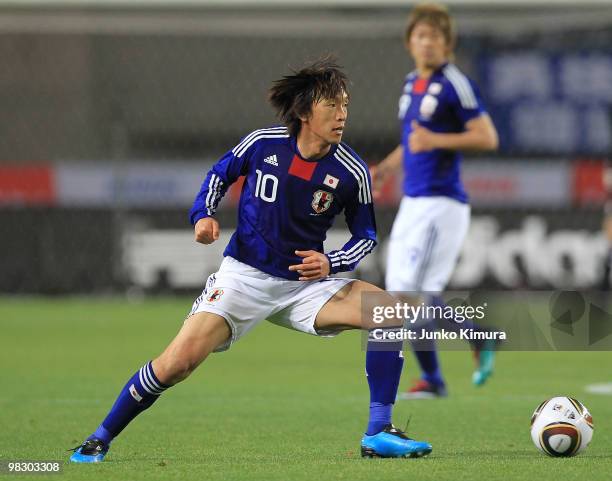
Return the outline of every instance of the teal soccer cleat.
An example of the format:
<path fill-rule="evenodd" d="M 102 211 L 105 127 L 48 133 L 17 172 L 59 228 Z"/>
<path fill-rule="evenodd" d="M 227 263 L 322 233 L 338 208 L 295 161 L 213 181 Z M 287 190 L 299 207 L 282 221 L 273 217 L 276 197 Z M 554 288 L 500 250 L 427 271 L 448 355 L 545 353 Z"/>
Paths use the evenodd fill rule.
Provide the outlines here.
<path fill-rule="evenodd" d="M 109 445 L 98 439 L 87 439 L 82 445 L 72 449 L 73 453 L 70 458 L 70 462 L 77 463 L 97 463 L 103 461 L 109 449 Z"/>
<path fill-rule="evenodd" d="M 373 458 L 417 458 L 425 456 L 431 453 L 432 447 L 429 443 L 414 440 L 407 437 L 404 432 L 398 429 L 391 424 L 387 424 L 382 431 L 372 436 L 364 435 L 361 442 L 361 453 L 362 457 Z"/>
<path fill-rule="evenodd" d="M 481 386 L 486 383 L 489 377 L 493 374 L 497 344 L 495 340 L 486 340 L 481 348 L 474 351 L 474 355 L 477 365 L 477 369 L 473 372 L 472 381 L 475 386 Z"/>

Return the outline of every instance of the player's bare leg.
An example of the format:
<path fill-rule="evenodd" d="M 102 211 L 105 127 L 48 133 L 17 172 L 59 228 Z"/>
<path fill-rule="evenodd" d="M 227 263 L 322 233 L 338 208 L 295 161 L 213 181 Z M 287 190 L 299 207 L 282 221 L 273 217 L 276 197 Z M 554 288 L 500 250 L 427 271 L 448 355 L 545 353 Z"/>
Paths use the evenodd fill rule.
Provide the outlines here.
<path fill-rule="evenodd" d="M 177 335 L 160 356 L 155 359 L 152 364 L 153 370 L 162 383 L 171 386 L 187 378 L 206 358 L 215 349 L 223 344 L 230 338 L 231 332 L 224 318 L 217 314 L 206 312 L 200 312 L 189 317 Z"/>
<path fill-rule="evenodd" d="M 362 312 L 361 308 L 362 294 L 367 293 L 377 293 L 388 300 L 389 305 L 394 305 L 394 299 L 383 290 L 373 285 L 366 282 L 357 280 L 345 286 L 332 297 L 321 309 L 317 315 L 315 322 L 315 329 L 320 330 L 338 330 L 361 329 L 369 329 L 376 326 L 369 323 L 368 319 L 362 319 Z M 401 326 L 401 319 L 396 325 Z"/>
<path fill-rule="evenodd" d="M 392 408 L 396 397 L 403 364 L 402 342 L 380 342 L 370 335 L 366 357 L 366 373 L 370 390 L 370 414 L 368 426 L 361 442 L 361 454 L 365 457 L 420 457 L 428 454 L 433 450 L 429 443 L 416 441 L 409 438 L 400 430 L 394 427 L 391 421 Z M 363 317 L 362 308 L 363 295 L 370 293 L 376 297 L 377 305 L 394 306 L 397 301 L 382 289 L 362 281 L 354 281 L 335 294 L 320 310 L 315 321 L 316 330 L 379 329 L 384 325 L 374 323 L 372 319 Z M 397 329 L 403 325 L 402 318 L 385 320 L 384 329 Z"/>
<path fill-rule="evenodd" d="M 205 312 L 193 314 L 188 318 L 174 339 L 159 357 L 143 366 L 131 377 L 123 388 L 108 415 L 92 435 L 88 437 L 82 445 L 74 449 L 74 453 L 70 458 L 72 462 L 91 463 L 102 461 L 106 455 L 113 439 L 139 414 L 150 407 L 166 389 L 188 377 L 207 356 L 230 338 L 231 332 L 224 318 L 216 314 Z"/>

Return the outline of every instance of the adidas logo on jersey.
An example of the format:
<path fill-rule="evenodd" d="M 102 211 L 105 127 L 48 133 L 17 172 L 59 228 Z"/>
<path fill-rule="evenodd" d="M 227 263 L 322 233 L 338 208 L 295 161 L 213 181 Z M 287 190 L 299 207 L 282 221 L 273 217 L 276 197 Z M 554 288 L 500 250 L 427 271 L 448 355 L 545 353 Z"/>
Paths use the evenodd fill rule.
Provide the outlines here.
<path fill-rule="evenodd" d="M 275 154 L 264 158 L 264 162 L 270 164 L 274 166 L 278 166 L 277 156 Z"/>

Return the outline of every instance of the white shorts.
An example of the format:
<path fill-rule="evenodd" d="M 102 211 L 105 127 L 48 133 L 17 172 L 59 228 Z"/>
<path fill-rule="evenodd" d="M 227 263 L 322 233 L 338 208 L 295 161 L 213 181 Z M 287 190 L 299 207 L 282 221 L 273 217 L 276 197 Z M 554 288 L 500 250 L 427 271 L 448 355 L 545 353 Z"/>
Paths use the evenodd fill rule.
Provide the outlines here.
<path fill-rule="evenodd" d="M 225 318 L 231 330 L 231 339 L 214 351 L 217 352 L 226 350 L 260 322 L 266 319 L 280 326 L 314 335 L 327 337 L 338 335 L 339 331 L 316 331 L 314 325 L 317 314 L 327 301 L 342 288 L 354 280 L 343 278 L 328 278 L 317 281 L 293 281 L 270 275 L 230 257 L 225 257 L 218 271 L 209 277 L 205 289 L 195 301 L 188 317 L 199 312 L 209 312 L 217 314 Z"/>
<path fill-rule="evenodd" d="M 387 254 L 386 287 L 387 291 L 395 291 L 440 293 L 445 289 L 456 263 L 469 227 L 470 209 L 468 205 L 447 197 L 410 197 L 404 196 L 392 228 Z"/>

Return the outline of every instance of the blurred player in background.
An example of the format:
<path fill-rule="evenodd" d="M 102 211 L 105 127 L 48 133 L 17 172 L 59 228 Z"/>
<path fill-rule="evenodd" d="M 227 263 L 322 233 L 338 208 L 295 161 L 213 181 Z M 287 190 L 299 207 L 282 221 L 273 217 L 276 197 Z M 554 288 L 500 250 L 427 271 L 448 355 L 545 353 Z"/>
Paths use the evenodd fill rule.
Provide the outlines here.
<path fill-rule="evenodd" d="M 376 245 L 376 230 L 369 175 L 365 163 L 341 140 L 347 118 L 348 92 L 345 74 L 331 60 L 323 60 L 275 82 L 270 91 L 270 101 L 286 126 L 255 130 L 220 159 L 208 173 L 190 213 L 197 241 L 207 245 L 218 240 L 220 227 L 214 217 L 218 204 L 230 185 L 245 175 L 238 211 L 238 226 L 227 246 L 219 271 L 210 276 L 202 295 L 197 298 L 180 332 L 161 355 L 138 370 L 127 382 L 108 415 L 71 457 L 72 462 L 98 462 L 103 460 L 113 439 L 141 412 L 150 407 L 165 390 L 185 379 L 213 352 L 226 350 L 260 322 L 266 319 L 281 326 L 318 336 L 332 336 L 343 330 L 368 327 L 361 317 L 361 293 L 383 291 L 362 281 L 327 277 L 331 274 L 352 270 Z M 396 396 L 403 363 L 400 343 L 392 350 L 373 339 L 367 344 L 366 369 L 370 391 L 370 419 L 361 443 L 362 455 L 366 457 L 419 457 L 431 453 L 431 444 L 411 440 L 391 423 L 391 411 Z M 336 216 L 343 212 L 352 236 L 342 249 L 323 253 L 323 241 Z"/>
<path fill-rule="evenodd" d="M 604 273 L 602 284 L 602 290 L 607 291 L 611 290 L 612 262 L 612 160 L 608 160 L 604 166 L 603 179 L 603 184 L 605 191 L 606 199 L 604 205 L 603 231 L 608 243 L 608 250 L 605 258 Z"/>
<path fill-rule="evenodd" d="M 455 37 L 453 22 L 446 8 L 436 4 L 421 4 L 414 8 L 409 17 L 405 34 L 405 46 L 416 65 L 416 70 L 407 75 L 399 105 L 399 118 L 401 122 L 401 143 L 382 162 L 372 169 L 374 188 L 377 192 L 390 175 L 394 175 L 403 167 L 405 175 L 403 185 L 404 195 L 391 232 L 386 275 L 386 290 L 423 296 L 423 302 L 444 306 L 439 294 L 445 289 L 454 268 L 469 226 L 470 210 L 468 199 L 460 178 L 461 150 L 484 151 L 497 149 L 498 134 L 484 107 L 477 88 L 452 62 Z M 415 351 L 423 376 L 408 392 L 402 394 L 403 398 L 437 397 L 446 395 L 445 383 L 440 370 L 434 341 L 430 346 L 420 345 L 424 350 Z M 474 384 L 481 385 L 492 373 L 494 351 L 475 344 L 478 368 L 473 377 Z M 449 328 L 452 322 L 437 327 Z M 473 327 L 465 324 L 458 327 Z"/>

